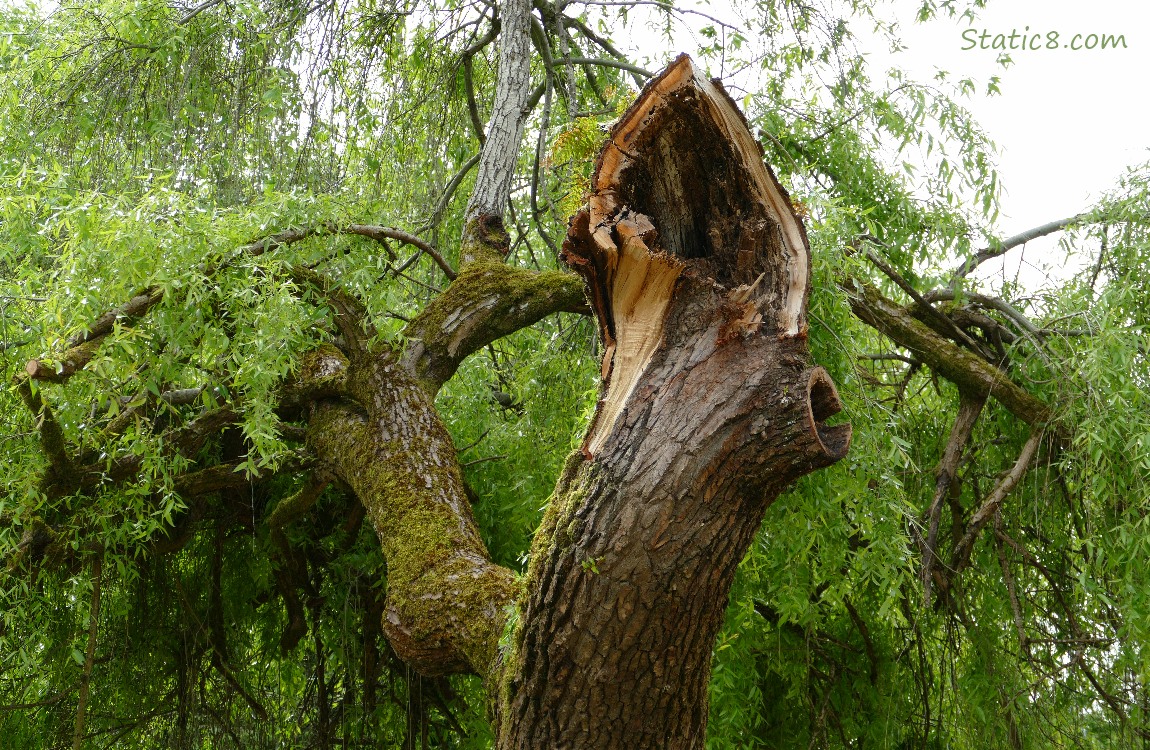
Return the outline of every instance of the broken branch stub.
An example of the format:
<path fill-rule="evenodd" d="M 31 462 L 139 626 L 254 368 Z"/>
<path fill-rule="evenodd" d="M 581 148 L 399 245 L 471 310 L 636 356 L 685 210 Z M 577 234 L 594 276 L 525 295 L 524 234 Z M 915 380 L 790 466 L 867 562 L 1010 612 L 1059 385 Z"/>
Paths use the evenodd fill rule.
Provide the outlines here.
<path fill-rule="evenodd" d="M 712 345 L 720 346 L 737 338 L 774 337 L 780 344 L 780 355 L 806 359 L 806 308 L 810 279 L 810 250 L 804 226 L 796 214 L 788 194 L 771 171 L 741 112 L 718 81 L 708 80 L 687 55 L 682 55 L 646 87 L 613 129 L 597 161 L 587 206 L 572 219 L 562 258 L 585 278 L 604 342 L 602 370 L 605 391 L 583 449 L 588 458 L 599 453 L 660 345 L 669 348 L 667 324 L 675 308 L 688 310 L 687 315 L 721 317 Z M 820 378 L 834 391 L 825 373 Z M 686 326 L 700 334 L 700 326 Z"/>

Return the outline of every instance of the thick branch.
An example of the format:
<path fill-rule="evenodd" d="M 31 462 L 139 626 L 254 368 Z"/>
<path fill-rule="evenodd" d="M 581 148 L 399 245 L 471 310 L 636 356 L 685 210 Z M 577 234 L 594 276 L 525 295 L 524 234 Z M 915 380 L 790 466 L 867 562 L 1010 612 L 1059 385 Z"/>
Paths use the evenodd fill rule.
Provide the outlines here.
<path fill-rule="evenodd" d="M 65 351 L 59 358 L 55 366 L 38 359 L 31 359 L 26 366 L 28 376 L 36 380 L 56 382 L 63 382 L 88 364 L 103 338 L 112 332 L 117 322 L 128 324 L 142 317 L 163 299 L 163 290 L 157 287 L 151 287 L 136 295 L 124 305 L 101 315 L 82 333 L 69 339 L 65 346 Z"/>
<path fill-rule="evenodd" d="M 305 374 L 329 375 L 346 368 L 350 400 L 321 402 L 315 406 L 309 425 L 309 443 L 326 466 L 357 494 L 374 526 L 387 564 L 388 599 L 382 627 L 397 654 L 416 670 L 429 676 L 469 670 L 490 677 L 506 615 L 504 609 L 515 596 L 514 574 L 491 563 L 473 517 L 452 440 L 434 408 L 433 398 L 386 353 L 347 362 L 332 352 L 319 351 L 305 365 Z"/>
<path fill-rule="evenodd" d="M 49 461 L 49 474 L 53 481 L 67 483 L 72 472 L 72 461 L 67 450 L 67 445 L 62 428 L 52 411 L 43 400 L 41 392 L 33 389 L 32 383 L 26 378 L 19 378 L 17 385 L 17 390 L 25 404 L 32 413 L 40 436 L 41 447 Z"/>
<path fill-rule="evenodd" d="M 865 254 L 868 260 L 881 270 L 918 304 L 924 316 L 934 321 L 936 330 L 945 331 L 957 341 L 966 344 L 972 351 L 980 351 L 980 347 L 949 318 L 940 312 L 926 299 L 890 265 L 871 251 L 867 250 Z"/>
<path fill-rule="evenodd" d="M 469 221 L 482 214 L 501 217 L 508 201 L 524 125 L 528 112 L 527 105 L 531 90 L 530 62 L 531 58 L 530 24 L 531 10 L 530 0 L 504 0 L 500 4 L 500 51 L 499 72 L 492 112 L 481 154 L 476 184 L 467 208 L 465 220 Z"/>
<path fill-rule="evenodd" d="M 169 430 L 162 435 L 159 441 L 165 456 L 179 455 L 186 458 L 194 456 L 211 436 L 215 435 L 223 428 L 239 421 L 241 416 L 230 404 L 202 413 L 182 427 Z M 133 454 L 114 459 L 110 465 L 102 461 L 76 468 L 78 488 L 85 491 L 95 490 L 107 481 L 118 483 L 133 479 L 144 465 L 144 456 Z"/>
<path fill-rule="evenodd" d="M 471 230 L 467 234 L 495 236 L 484 250 L 486 260 L 466 265 L 458 279 L 424 309 L 405 329 L 407 345 L 403 358 L 404 366 L 431 391 L 435 391 L 452 376 L 463 359 L 495 340 L 528 326 L 555 312 L 587 313 L 582 280 L 573 274 L 557 271 L 536 272 L 506 266 L 498 260 L 501 251 L 495 248 L 506 247 L 506 235 L 501 228 L 489 227 L 485 230 Z"/>
<path fill-rule="evenodd" d="M 910 315 L 908 311 L 882 296 L 873 286 L 852 279 L 845 282 L 852 309 L 856 316 L 885 335 L 897 344 L 914 352 L 920 360 L 963 390 L 971 392 L 987 392 L 1021 420 L 1029 424 L 1049 423 L 1053 416 L 1049 408 L 1016 384 L 1003 372 L 976 355 L 962 349 Z"/>
<path fill-rule="evenodd" d="M 535 538 L 518 625 L 509 653 L 498 709 L 497 746 L 502 750 L 553 747 L 652 749 L 701 747 L 705 736 L 707 688 L 713 647 L 735 571 L 772 501 L 791 481 L 846 455 L 851 427 L 825 422 L 841 408 L 828 374 L 809 362 L 804 327 L 809 252 L 801 224 L 766 167 L 736 107 L 719 85 L 702 77 L 689 58 L 681 57 L 648 86 L 613 130 L 596 166 L 589 206 L 572 220 L 561 256 L 585 278 L 604 343 L 602 396 L 582 448 L 570 458 Z"/>

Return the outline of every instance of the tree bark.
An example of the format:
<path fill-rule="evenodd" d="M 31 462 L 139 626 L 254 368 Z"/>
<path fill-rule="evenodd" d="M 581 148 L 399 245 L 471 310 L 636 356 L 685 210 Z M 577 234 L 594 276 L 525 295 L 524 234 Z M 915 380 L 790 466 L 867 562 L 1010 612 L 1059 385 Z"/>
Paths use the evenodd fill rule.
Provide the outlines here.
<path fill-rule="evenodd" d="M 308 440 L 323 464 L 356 493 L 375 528 L 387 566 L 387 598 L 381 626 L 397 655 L 427 677 L 463 671 L 487 675 L 494 660 L 496 644 L 515 590 L 514 573 L 491 562 L 474 520 L 451 437 L 434 407 L 433 397 L 389 351 L 370 352 L 350 361 L 333 348 L 317 350 L 305 363 L 303 380 L 339 379 L 344 383 L 342 395 L 314 405 L 309 422 Z"/>
<path fill-rule="evenodd" d="M 500 53 L 499 72 L 492 113 L 482 147 L 475 187 L 470 198 L 465 219 L 469 221 L 481 215 L 501 217 L 507 205 L 528 110 L 531 87 L 530 63 L 531 59 L 530 25 L 531 9 L 530 0 L 503 0 L 499 3 L 500 21 Z M 462 256 L 465 263 L 469 259 L 465 252 Z"/>
<path fill-rule="evenodd" d="M 808 359 L 805 313 L 810 257 L 804 229 L 733 103 L 717 83 L 706 81 L 688 58 L 683 56 L 649 85 L 615 128 L 597 164 L 589 206 L 572 220 L 563 256 L 585 279 L 605 344 L 601 401 L 582 447 L 569 461 L 536 537 L 516 628 L 507 649 L 496 711 L 498 748 L 702 748 L 705 740 L 711 655 L 736 567 L 754 538 L 768 505 L 795 479 L 846 455 L 851 427 L 823 423 L 841 408 L 829 376 Z"/>

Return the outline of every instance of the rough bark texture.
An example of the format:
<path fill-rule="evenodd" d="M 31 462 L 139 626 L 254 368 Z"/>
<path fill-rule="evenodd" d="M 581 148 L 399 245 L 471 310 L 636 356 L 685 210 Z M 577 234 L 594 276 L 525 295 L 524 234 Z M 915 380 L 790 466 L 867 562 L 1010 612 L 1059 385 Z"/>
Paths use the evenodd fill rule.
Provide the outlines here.
<path fill-rule="evenodd" d="M 503 0 L 498 3 L 501 23 L 499 73 L 491 118 L 481 152 L 476 184 L 468 205 L 466 219 L 470 220 L 480 215 L 501 216 L 507 204 L 518 156 L 531 88 L 530 62 L 531 58 L 530 24 L 532 4 L 527 0 Z M 465 264 L 469 259 L 465 249 L 462 258 Z"/>
<path fill-rule="evenodd" d="M 573 220 L 564 249 L 566 260 L 585 277 L 605 343 L 602 401 L 581 451 L 571 457 L 535 540 L 525 594 L 507 656 L 497 715 L 499 748 L 702 748 L 705 738 L 711 654 L 735 570 L 760 526 L 766 508 L 791 481 L 846 455 L 851 428 L 823 423 L 841 407 L 827 373 L 809 363 L 804 322 L 810 258 L 805 234 L 783 190 L 766 167 L 738 111 L 719 85 L 705 80 L 685 56 L 649 85 L 615 129 L 599 160 L 590 206 Z"/>
<path fill-rule="evenodd" d="M 382 627 L 396 653 L 421 674 L 432 676 L 461 671 L 489 672 L 506 615 L 504 609 L 512 600 L 516 585 L 513 573 L 492 563 L 474 521 L 451 438 L 435 410 L 431 395 L 388 352 L 371 354 L 350 363 L 334 349 L 324 349 L 311 356 L 303 376 L 306 381 L 344 376 L 346 391 L 342 398 L 323 401 L 313 407 L 307 438 L 318 456 L 361 500 L 376 531 L 387 565 L 387 598 Z"/>
<path fill-rule="evenodd" d="M 548 315 L 560 311 L 585 313 L 587 309 L 581 280 L 573 274 L 559 271 L 536 272 L 507 266 L 502 261 L 509 248 L 509 239 L 500 219 L 485 216 L 471 220 L 465 230 L 464 253 L 470 259 L 462 268 L 458 278 L 408 325 L 405 332 L 408 342 L 404 356 L 405 367 L 433 393 L 452 376 L 465 358 L 492 341 L 531 325 Z"/>

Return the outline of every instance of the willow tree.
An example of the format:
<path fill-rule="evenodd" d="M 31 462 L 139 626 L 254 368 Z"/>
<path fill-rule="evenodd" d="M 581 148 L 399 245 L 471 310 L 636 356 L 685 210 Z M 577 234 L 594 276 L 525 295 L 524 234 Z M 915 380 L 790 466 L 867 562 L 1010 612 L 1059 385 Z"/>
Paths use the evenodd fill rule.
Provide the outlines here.
<path fill-rule="evenodd" d="M 1145 734 L 1144 484 L 1150 467 L 1138 290 L 1145 286 L 1145 176 L 1138 171 L 1091 212 L 1003 239 L 993 229 L 997 185 L 986 140 L 952 98 L 908 81 L 872 84 L 841 19 L 807 7 L 748 5 L 737 24 L 704 16 L 699 63 L 679 56 L 656 76 L 625 57 L 594 6 L 522 2 L 453 6 L 208 2 L 196 6 L 86 4 L 49 15 L 8 11 L 3 149 L 3 344 L 8 375 L 1 538 L 5 562 L 0 727 L 17 747 L 128 743 L 172 746 L 725 747 L 986 745 L 1120 747 Z M 968 280 L 979 266 L 1037 236 L 1067 229 L 1083 252 L 1102 240 L 1083 273 L 1039 299 Z M 740 57 L 765 62 L 761 90 L 735 101 L 715 78 Z M 887 166 L 892 145 L 900 155 L 929 145 L 921 183 Z M 690 12 L 660 7 L 668 23 Z"/>

